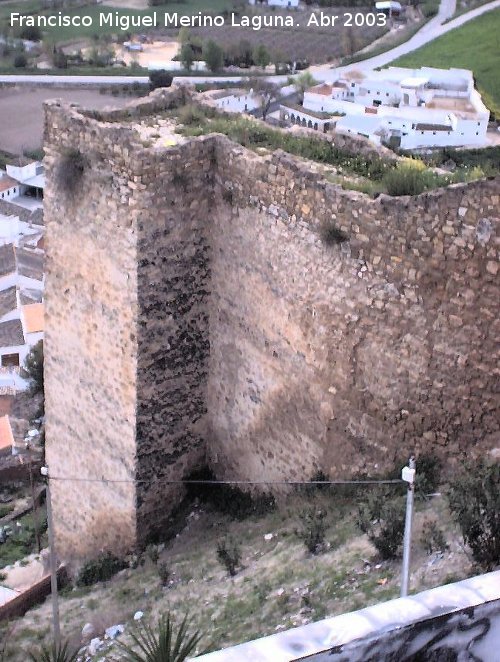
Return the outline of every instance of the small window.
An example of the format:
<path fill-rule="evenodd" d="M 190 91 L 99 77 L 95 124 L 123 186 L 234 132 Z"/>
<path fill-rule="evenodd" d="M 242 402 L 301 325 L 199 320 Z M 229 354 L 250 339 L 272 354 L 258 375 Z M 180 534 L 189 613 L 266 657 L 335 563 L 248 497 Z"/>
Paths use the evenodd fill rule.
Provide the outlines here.
<path fill-rule="evenodd" d="M 421 131 L 421 135 L 424 135 L 424 131 Z"/>
<path fill-rule="evenodd" d="M 479 127 L 481 124 L 480 122 L 477 123 Z"/>
<path fill-rule="evenodd" d="M 476 136 L 480 135 L 478 134 L 480 133 L 476 132 Z"/>
<path fill-rule="evenodd" d="M 6 354 L 1 357 L 2 368 L 3 367 L 18 367 L 19 365 L 19 355 L 20 354 L 17 353 L 13 354 Z"/>
<path fill-rule="evenodd" d="M 434 131 L 431 133 L 434 135 L 436 135 L 436 132 Z"/>
<path fill-rule="evenodd" d="M 386 93 L 386 97 L 389 97 L 389 93 Z"/>

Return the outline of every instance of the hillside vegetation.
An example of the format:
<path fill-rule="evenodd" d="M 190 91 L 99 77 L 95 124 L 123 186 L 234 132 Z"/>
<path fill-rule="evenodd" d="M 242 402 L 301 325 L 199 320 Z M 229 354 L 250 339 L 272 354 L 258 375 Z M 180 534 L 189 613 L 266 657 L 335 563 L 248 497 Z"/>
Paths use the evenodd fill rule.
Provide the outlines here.
<path fill-rule="evenodd" d="M 473 71 L 478 89 L 482 95 L 485 103 L 498 119 L 500 116 L 500 8 L 483 15 L 448 33 L 417 50 L 391 63 L 391 66 L 401 66 L 414 68 L 425 66 L 444 68 L 452 67 L 469 69 Z"/>

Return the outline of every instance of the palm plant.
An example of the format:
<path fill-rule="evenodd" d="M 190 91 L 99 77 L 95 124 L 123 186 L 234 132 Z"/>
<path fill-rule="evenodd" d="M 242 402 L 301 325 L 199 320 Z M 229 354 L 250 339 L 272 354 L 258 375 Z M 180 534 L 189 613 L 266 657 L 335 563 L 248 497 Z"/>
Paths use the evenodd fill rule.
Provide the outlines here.
<path fill-rule="evenodd" d="M 37 653 L 30 653 L 30 658 L 31 662 L 76 662 L 78 657 L 78 651 L 70 651 L 68 641 L 57 645 L 54 643 L 48 646 L 42 646 L 41 650 Z"/>
<path fill-rule="evenodd" d="M 188 631 L 190 623 L 186 615 L 182 621 L 176 633 L 174 631 L 174 622 L 169 612 L 165 615 L 161 615 L 157 629 L 150 624 L 143 624 L 130 634 L 133 644 L 129 646 L 121 642 L 116 642 L 123 655 L 119 658 L 124 662 L 183 662 L 194 650 L 201 638 L 199 631 L 189 636 Z"/>

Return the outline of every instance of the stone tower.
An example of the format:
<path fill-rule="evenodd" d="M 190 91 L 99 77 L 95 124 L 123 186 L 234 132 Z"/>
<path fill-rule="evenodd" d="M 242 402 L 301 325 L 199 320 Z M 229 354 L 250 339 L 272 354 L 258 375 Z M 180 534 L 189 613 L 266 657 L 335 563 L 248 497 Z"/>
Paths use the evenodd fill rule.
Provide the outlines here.
<path fill-rule="evenodd" d="M 159 92 L 121 111 L 89 112 L 52 102 L 46 106 L 45 141 L 48 179 L 45 204 L 47 234 L 46 341 L 46 434 L 58 543 L 63 556 L 88 557 L 101 549 L 128 550 L 162 528 L 183 494 L 181 480 L 207 462 L 220 478 L 268 480 L 309 478 L 317 469 L 339 477 L 362 471 L 377 471 L 413 450 L 428 450 L 450 458 L 498 447 L 498 402 L 495 391 L 498 350 L 498 235 L 500 179 L 457 185 L 411 198 L 370 197 L 329 184 L 306 163 L 282 152 L 259 156 L 219 135 L 164 141 L 165 110 L 185 102 L 186 91 L 178 88 Z M 348 241 L 328 246 L 322 239 L 323 229 L 331 224 L 343 232 Z M 65 190 L 62 171 L 80 158 L 77 185 Z M 349 138 L 337 138 L 345 149 L 372 149 L 362 142 L 349 146 Z"/>

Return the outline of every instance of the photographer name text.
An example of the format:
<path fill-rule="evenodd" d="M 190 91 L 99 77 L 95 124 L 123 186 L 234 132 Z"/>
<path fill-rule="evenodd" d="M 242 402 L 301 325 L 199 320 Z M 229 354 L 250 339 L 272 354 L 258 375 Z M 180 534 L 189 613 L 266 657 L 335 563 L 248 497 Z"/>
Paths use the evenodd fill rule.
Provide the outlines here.
<path fill-rule="evenodd" d="M 58 28 L 63 27 L 110 28 L 125 32 L 156 27 L 174 28 L 223 27 L 245 28 L 256 31 L 266 28 L 293 29 L 300 27 L 315 28 L 342 27 L 386 26 L 387 16 L 383 13 L 367 12 L 347 12 L 336 15 L 321 12 L 298 16 L 266 15 L 243 16 L 231 12 L 227 17 L 200 14 L 185 15 L 174 12 L 154 12 L 143 15 L 126 15 L 111 11 L 109 12 L 101 11 L 97 17 L 89 15 L 67 15 L 62 12 L 46 15 L 26 15 L 16 12 L 10 14 L 10 27 L 21 27 Z"/>

